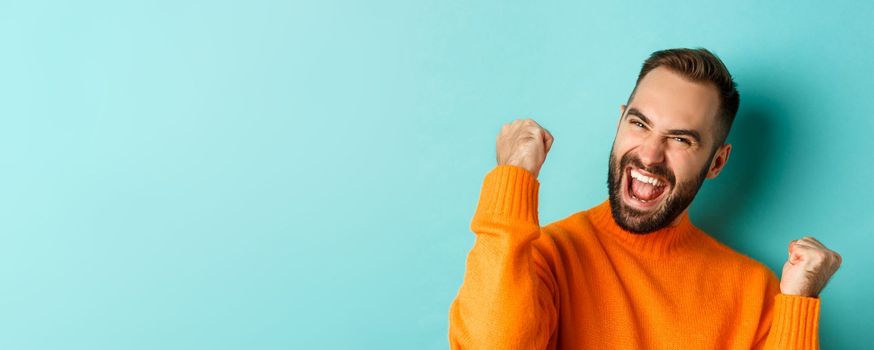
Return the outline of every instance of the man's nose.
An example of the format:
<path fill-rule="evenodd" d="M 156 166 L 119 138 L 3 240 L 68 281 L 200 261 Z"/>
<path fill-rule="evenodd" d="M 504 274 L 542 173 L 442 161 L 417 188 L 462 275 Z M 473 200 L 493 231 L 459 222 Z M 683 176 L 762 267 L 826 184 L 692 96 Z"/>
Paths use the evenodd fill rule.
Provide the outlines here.
<path fill-rule="evenodd" d="M 665 145 L 664 140 L 661 136 L 655 135 L 651 135 L 645 139 L 641 147 L 638 155 L 643 164 L 647 167 L 662 163 L 664 160 Z"/>

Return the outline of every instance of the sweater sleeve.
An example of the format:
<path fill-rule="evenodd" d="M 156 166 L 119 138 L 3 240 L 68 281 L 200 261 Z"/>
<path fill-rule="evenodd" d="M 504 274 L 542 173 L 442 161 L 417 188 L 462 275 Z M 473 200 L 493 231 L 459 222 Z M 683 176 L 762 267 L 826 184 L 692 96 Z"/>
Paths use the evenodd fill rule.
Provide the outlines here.
<path fill-rule="evenodd" d="M 546 349 L 557 324 L 556 288 L 554 276 L 540 253 L 533 247 L 532 242 L 540 236 L 537 208 L 539 182 L 531 173 L 520 167 L 500 165 L 487 174 L 483 184 L 477 209 L 471 224 L 471 229 L 476 235 L 474 246 L 468 254 L 464 279 L 456 297 L 450 306 L 449 317 L 449 340 L 451 349 Z"/>
<path fill-rule="evenodd" d="M 820 298 L 791 295 L 779 293 L 779 282 L 773 274 L 768 289 L 774 292 L 767 293 L 771 300 L 766 304 L 765 317 L 763 317 L 763 329 L 768 329 L 767 338 L 760 341 L 753 349 L 774 350 L 792 349 L 799 350 L 819 350 L 818 330 L 820 306 Z"/>

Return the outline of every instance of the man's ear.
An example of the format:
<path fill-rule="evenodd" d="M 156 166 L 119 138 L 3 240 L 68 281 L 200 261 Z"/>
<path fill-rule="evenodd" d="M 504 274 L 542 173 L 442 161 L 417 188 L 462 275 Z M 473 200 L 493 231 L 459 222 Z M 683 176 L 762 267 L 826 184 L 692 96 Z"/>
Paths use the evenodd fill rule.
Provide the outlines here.
<path fill-rule="evenodd" d="M 723 144 L 716 152 L 712 160 L 706 178 L 711 179 L 716 178 L 720 173 L 724 167 L 728 160 L 731 152 L 731 144 Z"/>

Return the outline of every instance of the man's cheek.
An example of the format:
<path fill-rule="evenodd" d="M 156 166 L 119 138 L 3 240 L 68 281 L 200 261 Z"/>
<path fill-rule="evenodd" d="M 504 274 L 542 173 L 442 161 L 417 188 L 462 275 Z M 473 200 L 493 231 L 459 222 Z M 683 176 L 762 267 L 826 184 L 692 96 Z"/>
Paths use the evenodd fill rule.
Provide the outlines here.
<path fill-rule="evenodd" d="M 614 155 L 619 159 L 621 159 L 623 155 L 625 155 L 632 147 L 632 146 L 629 142 L 625 141 L 621 141 L 617 140 L 617 142 L 614 148 L 613 147 L 614 153 Z"/>

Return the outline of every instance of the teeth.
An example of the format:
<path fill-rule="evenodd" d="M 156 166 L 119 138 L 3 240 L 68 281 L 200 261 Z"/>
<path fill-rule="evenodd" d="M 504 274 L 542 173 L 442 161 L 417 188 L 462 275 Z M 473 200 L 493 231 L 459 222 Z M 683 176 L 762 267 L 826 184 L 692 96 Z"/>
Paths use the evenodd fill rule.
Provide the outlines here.
<path fill-rule="evenodd" d="M 655 178 L 650 177 L 642 174 L 636 170 L 632 169 L 630 173 L 633 178 L 639 181 L 643 182 L 648 183 L 654 186 L 662 186 L 663 184 L 662 182 Z"/>

